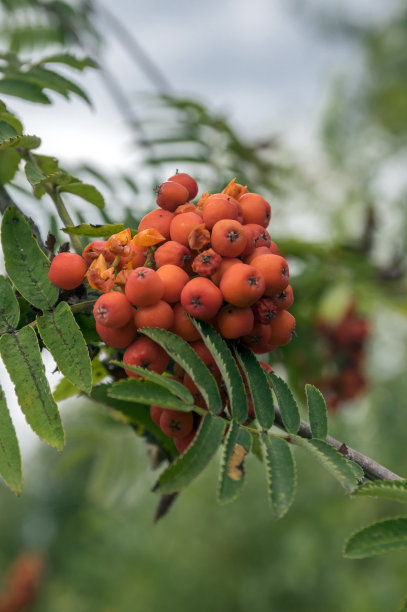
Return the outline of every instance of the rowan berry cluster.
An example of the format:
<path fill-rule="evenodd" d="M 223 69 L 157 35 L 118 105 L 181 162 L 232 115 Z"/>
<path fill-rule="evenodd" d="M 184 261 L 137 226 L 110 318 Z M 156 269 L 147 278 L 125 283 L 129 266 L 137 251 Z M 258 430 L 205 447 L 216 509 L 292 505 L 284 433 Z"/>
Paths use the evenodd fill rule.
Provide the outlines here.
<path fill-rule="evenodd" d="M 81 283 L 86 276 L 91 287 L 101 292 L 93 310 L 98 334 L 105 344 L 116 349 L 125 349 L 123 360 L 125 364 L 140 366 L 162 374 L 169 365 L 169 357 L 161 346 L 136 331 L 143 327 L 159 327 L 173 332 L 188 342 L 210 369 L 221 386 L 219 369 L 188 315 L 209 323 L 227 340 L 239 340 L 257 354 L 266 353 L 291 341 L 296 319 L 286 310 L 293 304 L 293 293 L 289 281 L 289 268 L 267 230 L 271 215 L 270 205 L 263 197 L 232 180 L 221 193 L 205 193 L 194 203 L 199 188 L 194 178 L 184 173 L 177 173 L 159 186 L 156 200 L 158 207 L 144 216 L 134 237 L 128 228 L 106 240 L 92 241 L 84 250 L 83 257 L 66 253 L 57 255 L 51 263 L 50 280 L 62 289 L 71 289 Z M 181 453 L 194 436 L 197 425 L 196 414 L 166 410 L 152 405 L 151 416 L 164 432 L 172 437 Z M 194 395 L 196 405 L 207 408 L 193 380 L 177 366 L 172 372 Z M 129 376 L 137 376 L 133 372 L 125 370 Z"/>
<path fill-rule="evenodd" d="M 343 402 L 353 399 L 362 393 L 366 386 L 366 378 L 364 372 L 365 350 L 367 341 L 369 337 L 369 324 L 365 317 L 357 314 L 355 303 L 352 303 L 339 322 L 333 325 L 325 321 L 318 321 L 318 331 L 324 338 L 330 354 L 330 361 L 335 364 L 336 373 L 320 383 L 327 401 L 328 408 L 335 411 Z"/>

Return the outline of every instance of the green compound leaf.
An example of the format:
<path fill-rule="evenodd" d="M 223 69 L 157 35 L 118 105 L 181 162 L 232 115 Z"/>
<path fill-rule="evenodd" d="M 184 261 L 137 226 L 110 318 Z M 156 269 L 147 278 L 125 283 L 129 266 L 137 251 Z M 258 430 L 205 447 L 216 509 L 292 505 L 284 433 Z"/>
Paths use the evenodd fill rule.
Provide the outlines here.
<path fill-rule="evenodd" d="M 49 281 L 48 274 L 50 263 L 45 254 L 41 251 L 28 223 L 23 214 L 16 207 L 12 206 L 4 212 L 1 229 L 1 236 L 6 270 L 13 284 L 25 299 L 34 306 L 42 310 L 48 310 L 54 305 L 58 297 L 58 288 Z"/>
<path fill-rule="evenodd" d="M 86 67 L 98 68 L 97 64 L 94 60 L 89 57 L 79 58 L 71 54 L 65 53 L 59 54 L 54 54 L 41 59 L 38 63 L 39 65 L 44 64 L 55 63 L 64 64 L 69 66 L 82 72 Z"/>
<path fill-rule="evenodd" d="M 57 385 L 53 393 L 54 400 L 57 402 L 61 401 L 78 394 L 82 392 L 77 386 L 73 385 L 71 381 L 64 377 Z M 96 357 L 91 361 L 92 379 L 92 385 L 96 385 L 102 382 L 109 374 L 105 366 Z"/>
<path fill-rule="evenodd" d="M 22 472 L 20 451 L 14 427 L 8 410 L 4 393 L 0 386 L 0 475 L 13 492 L 17 494 L 21 493 L 22 483 Z"/>
<path fill-rule="evenodd" d="M 171 332 L 157 328 L 142 328 L 138 330 L 159 344 L 168 354 L 175 361 L 182 366 L 193 380 L 201 393 L 211 414 L 218 414 L 223 410 L 222 402 L 218 387 L 215 379 L 207 367 L 187 342 Z"/>
<path fill-rule="evenodd" d="M 244 469 L 244 462 L 246 455 L 250 452 L 252 444 L 252 436 L 247 430 L 243 429 L 234 421 L 232 421 L 224 443 L 224 447 L 219 475 L 218 490 L 218 500 L 222 505 L 233 501 L 237 498 L 243 487 L 245 474 Z"/>
<path fill-rule="evenodd" d="M 353 492 L 356 488 L 359 479 L 350 465 L 348 460 L 343 457 L 335 448 L 324 441 L 317 439 L 306 440 L 298 436 L 290 436 L 296 443 L 309 451 L 340 483 L 348 492 Z"/>
<path fill-rule="evenodd" d="M 287 384 L 284 380 L 272 373 L 267 373 L 272 383 L 272 387 L 277 399 L 281 414 L 282 420 L 287 432 L 294 434 L 297 432 L 300 426 L 300 415 L 298 407 L 292 393 Z"/>
<path fill-rule="evenodd" d="M 0 150 L 0 185 L 4 185 L 12 180 L 18 170 L 21 159 L 18 153 L 14 149 L 10 148 L 5 150 Z"/>
<path fill-rule="evenodd" d="M 9 281 L 4 276 L 0 275 L 0 333 L 5 332 L 17 327 L 20 316 L 20 309 L 19 304 Z"/>
<path fill-rule="evenodd" d="M 390 499 L 404 503 L 407 503 L 407 480 L 378 480 L 365 483 L 365 484 L 357 489 L 354 494 L 358 496 L 369 496 L 381 498 Z"/>
<path fill-rule="evenodd" d="M 312 385 L 308 384 L 305 387 L 307 399 L 312 437 L 318 439 L 325 440 L 328 433 L 327 408 L 324 398 L 319 390 Z"/>
<path fill-rule="evenodd" d="M 72 226 L 61 228 L 66 233 L 72 235 L 78 235 L 90 237 L 109 237 L 113 234 L 123 231 L 125 228 L 124 224 L 121 223 L 117 224 L 93 225 L 91 224 L 83 223 L 77 226 Z"/>
<path fill-rule="evenodd" d="M 105 204 L 104 198 L 97 188 L 92 185 L 87 184 L 80 182 L 73 182 L 60 186 L 59 191 L 62 192 L 67 192 L 78 196 L 96 206 L 97 208 L 102 209 L 104 208 Z"/>
<path fill-rule="evenodd" d="M 194 403 L 194 398 L 188 389 L 181 383 L 168 376 L 154 372 L 142 367 L 126 364 L 120 361 L 112 360 L 111 363 L 119 366 L 137 374 L 143 378 L 161 386 L 177 397 L 184 403 L 192 406 Z"/>
<path fill-rule="evenodd" d="M 27 326 L 13 334 L 5 334 L 0 337 L 0 353 L 11 379 L 14 384 L 19 404 L 25 416 L 28 423 L 36 434 L 50 445 L 62 450 L 65 441 L 64 432 L 57 407 L 51 393 L 45 372 L 36 335 L 31 327 Z"/>
<path fill-rule="evenodd" d="M 348 558 L 359 559 L 373 556 L 375 555 L 407 548 L 407 517 L 398 517 L 389 519 L 381 520 L 359 530 L 348 539 L 345 545 L 344 552 L 344 556 Z"/>
<path fill-rule="evenodd" d="M 6 110 L 2 111 L 0 106 L 0 122 L 4 121 L 13 127 L 16 132 L 16 134 L 21 135 L 23 132 L 23 127 L 21 121 L 17 117 Z M 0 143 L 2 140 L 1 134 L 2 130 L 0 127 Z"/>
<path fill-rule="evenodd" d="M 25 171 L 26 177 L 31 186 L 35 186 L 46 180 L 47 176 L 39 169 L 38 169 L 36 165 L 29 160 L 25 165 Z"/>
<path fill-rule="evenodd" d="M 39 137 L 31 135 L 18 135 L 2 141 L 0 145 L 0 149 L 2 150 L 15 147 L 21 147 L 25 149 L 33 149 L 38 148 L 41 144 L 41 140 Z"/>
<path fill-rule="evenodd" d="M 273 435 L 261 434 L 261 440 L 263 444 L 266 466 L 268 485 L 268 492 L 275 520 L 282 518 L 286 514 L 294 499 L 296 488 L 296 468 L 294 459 L 289 444 L 282 438 Z"/>
<path fill-rule="evenodd" d="M 118 399 L 126 401 L 133 401 L 141 404 L 152 405 L 156 405 L 164 408 L 189 412 L 195 409 L 194 404 L 186 404 L 177 397 L 170 391 L 162 385 L 148 380 L 131 378 L 119 381 L 113 384 L 109 392 L 109 396 Z M 198 408 L 195 408 L 199 412 L 206 412 Z"/>
<path fill-rule="evenodd" d="M 131 401 L 125 401 L 114 398 L 108 394 L 113 384 L 101 384 L 93 387 L 90 397 L 99 403 L 107 406 L 117 411 L 127 419 L 131 424 L 140 428 L 139 433 L 144 433 L 145 430 L 152 434 L 164 449 L 168 451 L 171 456 L 177 456 L 178 454 L 173 439 L 163 433 L 161 429 L 153 422 L 150 415 L 150 411 L 148 406 Z"/>
<path fill-rule="evenodd" d="M 226 343 L 218 333 L 207 323 L 190 317 L 191 320 L 201 335 L 205 344 L 212 354 L 221 373 L 230 400 L 232 416 L 238 423 L 242 423 L 247 419 L 248 413 L 248 406 L 246 392 L 243 381 L 236 363 L 231 352 Z"/>
<path fill-rule="evenodd" d="M 274 409 L 273 398 L 269 380 L 266 374 L 255 355 L 247 347 L 239 346 L 235 353 L 238 360 L 243 370 L 247 380 L 254 407 L 256 418 L 261 428 L 265 429 L 269 429 L 272 425 L 274 421 Z"/>
<path fill-rule="evenodd" d="M 226 424 L 224 420 L 219 417 L 206 414 L 203 418 L 194 440 L 184 453 L 167 468 L 161 475 L 153 490 L 159 494 L 167 494 L 176 492 L 187 486 L 202 472 L 216 452 L 221 442 Z"/>
<path fill-rule="evenodd" d="M 7 142 L 13 138 L 18 137 L 18 132 L 9 122 L 2 120 L 0 120 L 0 142 L 1 146 L 4 142 Z"/>
<path fill-rule="evenodd" d="M 74 82 L 66 78 L 54 71 L 38 66 L 32 68 L 23 75 L 32 82 L 37 84 L 43 89 L 50 89 L 60 94 L 66 98 L 69 98 L 69 94 L 73 93 L 80 97 L 91 106 L 91 101 L 83 89 Z"/>
<path fill-rule="evenodd" d="M 17 97 L 36 103 L 46 104 L 50 104 L 51 102 L 50 98 L 43 92 L 41 87 L 38 84 L 16 78 L 9 77 L 0 78 L 0 93 Z"/>
<path fill-rule="evenodd" d="M 61 373 L 83 392 L 89 394 L 92 386 L 92 379 L 91 364 L 88 350 L 83 336 L 71 310 L 66 302 L 60 302 L 55 309 L 37 317 L 37 324 L 39 332 L 44 343 L 54 359 Z"/>

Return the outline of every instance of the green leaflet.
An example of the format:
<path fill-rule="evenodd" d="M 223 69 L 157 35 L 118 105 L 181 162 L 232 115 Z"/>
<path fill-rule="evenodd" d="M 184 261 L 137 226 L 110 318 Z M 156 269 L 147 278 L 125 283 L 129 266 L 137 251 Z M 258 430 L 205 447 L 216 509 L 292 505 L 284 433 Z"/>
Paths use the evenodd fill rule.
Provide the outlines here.
<path fill-rule="evenodd" d="M 48 274 L 50 263 L 48 259 L 39 247 L 37 242 L 32 233 L 29 225 L 23 214 L 16 207 L 10 206 L 3 215 L 1 236 L 6 269 L 9 276 L 14 285 L 21 294 L 29 303 L 42 310 L 47 310 L 54 305 L 58 297 L 58 288 L 49 281 Z"/>
<path fill-rule="evenodd" d="M 78 394 L 82 391 L 65 377 L 57 384 L 57 385 L 53 393 L 54 400 L 58 402 Z M 104 365 L 96 357 L 91 361 L 92 379 L 92 386 L 101 383 L 109 374 Z"/>
<path fill-rule="evenodd" d="M 170 332 L 157 328 L 142 328 L 139 331 L 158 343 L 170 356 L 175 361 L 180 364 L 191 377 L 200 391 L 208 407 L 209 411 L 213 414 L 219 414 L 223 407 L 217 383 L 207 367 L 187 342 Z"/>
<path fill-rule="evenodd" d="M 0 93 L 14 96 L 37 103 L 46 104 L 50 104 L 51 102 L 48 96 L 44 93 L 39 85 L 28 81 L 10 77 L 5 77 L 0 80 Z"/>
<path fill-rule="evenodd" d="M 4 185 L 9 182 L 12 181 L 18 169 L 21 159 L 19 155 L 16 151 L 11 148 L 4 150 L 0 150 L 0 185 Z"/>
<path fill-rule="evenodd" d="M 79 58 L 71 54 L 65 53 L 59 54 L 54 54 L 41 59 L 38 64 L 58 63 L 67 65 L 77 70 L 82 71 L 87 67 L 97 68 L 98 66 L 94 60 L 89 57 Z"/>
<path fill-rule="evenodd" d="M 132 401 L 124 401 L 111 397 L 108 393 L 112 386 L 111 384 L 103 384 L 92 387 L 91 398 L 110 407 L 124 415 L 131 423 L 145 429 L 149 432 L 159 441 L 161 446 L 170 453 L 171 457 L 178 455 L 173 440 L 164 434 L 158 426 L 151 419 L 149 407 L 146 405 L 138 404 Z"/>
<path fill-rule="evenodd" d="M 18 136 L 18 132 L 17 131 L 9 122 L 2 120 L 0 120 L 0 145 Z"/>
<path fill-rule="evenodd" d="M 266 466 L 268 485 L 268 492 L 273 511 L 274 517 L 276 520 L 281 518 L 286 514 L 294 499 L 296 488 L 296 468 L 294 458 L 289 445 L 287 441 L 282 438 L 273 435 L 261 434 L 261 439 L 263 444 Z"/>
<path fill-rule="evenodd" d="M 295 443 L 307 449 L 340 483 L 348 492 L 353 492 L 356 488 L 359 479 L 350 465 L 348 460 L 343 457 L 334 447 L 324 441 L 317 439 L 306 440 L 298 436 L 290 436 Z"/>
<path fill-rule="evenodd" d="M 21 147 L 25 149 L 33 149 L 38 148 L 41 144 L 41 140 L 39 137 L 31 135 L 18 135 L 2 141 L 0 145 L 0 149 L 2 150 L 15 147 Z"/>
<path fill-rule="evenodd" d="M 219 475 L 218 490 L 218 501 L 223 504 L 234 501 L 238 496 L 242 489 L 244 482 L 244 462 L 246 455 L 250 452 L 252 443 L 252 436 L 247 430 L 243 429 L 233 420 L 229 425 L 229 430 L 225 439 L 223 452 Z"/>
<path fill-rule="evenodd" d="M 28 160 L 25 165 L 25 171 L 26 177 L 30 185 L 34 186 L 40 184 L 43 180 L 47 178 L 47 177 L 35 164 Z"/>
<path fill-rule="evenodd" d="M 21 492 L 22 484 L 22 472 L 20 451 L 14 427 L 8 410 L 4 393 L 0 386 L 0 475 L 13 492 L 17 494 Z"/>
<path fill-rule="evenodd" d="M 256 418 L 261 428 L 268 430 L 272 425 L 274 421 L 274 409 L 273 398 L 269 380 L 264 370 L 255 356 L 247 347 L 239 346 L 235 353 L 239 362 L 242 367 L 247 380 L 254 407 Z"/>
<path fill-rule="evenodd" d="M 325 440 L 328 433 L 327 410 L 325 401 L 320 391 L 312 385 L 308 384 L 305 387 L 307 399 L 312 437 Z"/>
<path fill-rule="evenodd" d="M 131 378 L 121 380 L 113 384 L 108 394 L 111 397 L 127 401 L 133 401 L 141 404 L 152 405 L 156 405 L 164 408 L 189 412 L 195 409 L 192 403 L 186 404 L 182 401 L 166 388 L 160 384 L 142 379 Z M 199 412 L 202 410 L 198 408 L 197 411 Z"/>
<path fill-rule="evenodd" d="M 287 432 L 294 434 L 297 432 L 300 426 L 300 415 L 298 407 L 292 393 L 287 384 L 284 380 L 272 373 L 267 373 L 271 381 L 273 390 L 276 396 L 280 410 L 282 419 Z"/>
<path fill-rule="evenodd" d="M 36 334 L 31 327 L 27 326 L 12 334 L 5 334 L 0 337 L 0 353 L 11 379 L 14 384 L 19 403 L 28 423 L 36 434 L 42 439 L 59 450 L 64 447 L 64 432 L 56 404 L 51 394 L 48 382 L 46 378 Z"/>
<path fill-rule="evenodd" d="M 17 135 L 21 135 L 23 132 L 23 126 L 21 122 L 17 117 L 6 110 L 2 111 L 0 106 L 0 122 L 3 121 L 7 123 L 13 127 Z M 0 127 L 0 143 L 2 139 L 1 135 L 2 131 Z"/>
<path fill-rule="evenodd" d="M 193 323 L 201 335 L 204 342 L 207 347 L 213 355 L 221 373 L 224 382 L 226 386 L 231 406 L 231 410 L 233 419 L 240 423 L 244 422 L 247 418 L 248 414 L 248 409 L 247 398 L 243 380 L 233 356 L 226 343 L 218 333 L 208 324 L 190 317 Z"/>
<path fill-rule="evenodd" d="M 89 395 L 92 385 L 91 363 L 87 347 L 83 336 L 71 310 L 66 302 L 60 302 L 54 310 L 45 313 L 41 316 L 37 316 L 37 324 L 39 332 L 44 343 L 52 355 L 61 373 L 73 383 L 77 387 Z"/>
<path fill-rule="evenodd" d="M 354 494 L 358 496 L 370 496 L 395 500 L 403 503 L 407 503 L 407 480 L 398 481 L 400 480 L 377 480 L 375 481 L 367 482 L 356 490 Z"/>
<path fill-rule="evenodd" d="M 121 223 L 115 224 L 95 225 L 84 223 L 76 226 L 65 227 L 61 229 L 66 233 L 72 235 L 78 235 L 96 238 L 97 237 L 103 237 L 101 238 L 109 237 L 113 234 L 123 231 L 125 228 L 124 224 Z"/>
<path fill-rule="evenodd" d="M 104 209 L 105 203 L 104 198 L 97 188 L 92 185 L 87 184 L 80 182 L 73 182 L 60 186 L 59 192 L 67 192 L 82 198 L 87 201 L 94 205 L 100 209 Z"/>
<path fill-rule="evenodd" d="M 60 94 L 66 98 L 69 98 L 69 94 L 73 93 L 80 97 L 91 106 L 91 102 L 85 91 L 74 82 L 64 77 L 58 73 L 43 67 L 38 66 L 34 66 L 24 74 L 25 78 L 38 85 L 43 89 L 50 89 Z"/>
<path fill-rule="evenodd" d="M 9 281 L 4 276 L 0 275 L 0 333 L 5 332 L 17 327 L 20 316 L 20 311 L 19 304 Z"/>
<path fill-rule="evenodd" d="M 159 374 L 142 367 L 125 364 L 120 361 L 112 360 L 111 363 L 112 363 L 140 375 L 143 378 L 161 386 L 177 397 L 186 404 L 193 405 L 194 400 L 189 390 L 181 383 L 168 376 Z"/>
<path fill-rule="evenodd" d="M 153 490 L 159 494 L 167 494 L 179 491 L 191 483 L 203 470 L 216 452 L 221 442 L 226 423 L 224 420 L 219 417 L 206 414 L 203 418 L 200 426 L 194 440 L 187 450 L 164 471 L 161 475 Z"/>
<path fill-rule="evenodd" d="M 359 530 L 350 537 L 345 544 L 344 552 L 344 556 L 348 558 L 359 559 L 368 557 L 384 553 L 407 548 L 407 517 L 398 517 L 389 519 L 381 520 Z"/>

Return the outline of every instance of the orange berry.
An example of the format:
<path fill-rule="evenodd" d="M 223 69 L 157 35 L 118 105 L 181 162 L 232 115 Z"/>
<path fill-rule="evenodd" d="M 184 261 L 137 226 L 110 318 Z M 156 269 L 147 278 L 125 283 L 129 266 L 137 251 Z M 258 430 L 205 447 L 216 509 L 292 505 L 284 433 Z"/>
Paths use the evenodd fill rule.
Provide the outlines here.
<path fill-rule="evenodd" d="M 199 275 L 207 277 L 213 275 L 219 267 L 221 263 L 222 259 L 220 255 L 216 253 L 213 249 L 207 249 L 195 257 L 192 263 L 192 270 Z"/>
<path fill-rule="evenodd" d="M 128 278 L 125 288 L 125 295 L 131 303 L 137 306 L 148 306 L 154 304 L 161 299 L 164 293 L 164 285 L 158 274 L 150 268 L 144 267 L 139 267 L 132 271 Z"/>
<path fill-rule="evenodd" d="M 170 236 L 172 241 L 175 241 L 187 247 L 189 246 L 188 238 L 192 231 L 198 226 L 202 225 L 202 218 L 194 212 L 188 212 L 174 216 L 170 226 Z"/>
<path fill-rule="evenodd" d="M 270 323 L 275 316 L 277 312 L 277 308 L 275 303 L 272 298 L 263 297 L 256 302 L 252 307 L 255 322 L 260 323 L 266 325 Z"/>
<path fill-rule="evenodd" d="M 162 413 L 164 409 L 160 407 L 155 405 L 151 405 L 150 408 L 150 415 L 153 422 L 158 426 L 160 426 L 160 418 Z"/>
<path fill-rule="evenodd" d="M 271 254 L 265 254 L 257 257 L 252 260 L 251 265 L 257 270 L 262 273 L 266 283 L 264 292 L 266 296 L 271 297 L 285 289 L 289 283 L 289 269 L 286 261 L 282 256 Z"/>
<path fill-rule="evenodd" d="M 141 220 L 138 228 L 138 232 L 148 229 L 154 228 L 168 240 L 170 236 L 170 226 L 171 222 L 174 217 L 174 214 L 168 210 L 164 210 L 160 208 L 161 209 L 156 209 L 146 214 Z"/>
<path fill-rule="evenodd" d="M 127 324 L 119 328 L 111 328 L 104 326 L 97 322 L 96 323 L 96 330 L 101 339 L 106 345 L 116 349 L 122 349 L 128 347 L 134 340 L 137 330 L 132 317 Z"/>
<path fill-rule="evenodd" d="M 261 246 L 262 247 L 255 248 L 255 250 L 248 256 L 244 259 L 245 263 L 249 264 L 253 261 L 255 257 L 266 254 L 272 254 L 273 252 L 269 247 Z M 248 226 L 243 226 L 246 227 Z M 274 253 L 277 254 L 279 253 Z"/>
<path fill-rule="evenodd" d="M 284 290 L 277 294 L 272 297 L 274 303 L 275 303 L 277 310 L 289 309 L 293 303 L 294 299 L 293 292 L 291 285 L 288 285 Z"/>
<path fill-rule="evenodd" d="M 134 320 L 137 328 L 146 327 L 156 327 L 169 330 L 172 326 L 174 321 L 174 314 L 170 305 L 166 301 L 160 300 L 152 305 L 137 308 L 134 314 Z"/>
<path fill-rule="evenodd" d="M 186 173 L 178 173 L 178 170 L 175 175 L 171 176 L 167 181 L 172 181 L 178 183 L 182 185 L 187 189 L 188 193 L 188 199 L 192 200 L 197 195 L 198 191 L 198 185 L 196 181 L 193 177 Z"/>
<path fill-rule="evenodd" d="M 188 274 L 181 267 L 171 264 L 165 264 L 157 269 L 157 273 L 160 277 L 164 285 L 164 293 L 162 299 L 171 304 L 179 301 L 182 290 L 185 285 L 189 280 Z"/>
<path fill-rule="evenodd" d="M 156 202 L 159 207 L 172 212 L 179 206 L 186 203 L 188 199 L 188 191 L 182 184 L 171 181 L 165 181 L 158 188 Z"/>
<path fill-rule="evenodd" d="M 174 410 L 168 410 L 164 409 L 160 418 L 160 427 L 163 432 L 170 437 L 179 439 L 184 438 L 192 432 L 193 426 L 193 416 L 191 412 L 187 412 Z"/>
<path fill-rule="evenodd" d="M 181 303 L 186 312 L 192 316 L 201 320 L 209 320 L 215 316 L 219 309 L 223 300 L 223 295 L 217 286 L 207 278 L 197 277 L 190 280 L 184 287 L 181 294 Z"/>
<path fill-rule="evenodd" d="M 133 315 L 134 311 L 125 295 L 117 291 L 102 294 L 95 303 L 93 310 L 95 320 L 106 327 L 113 328 L 117 328 L 122 327 L 129 322 Z"/>
<path fill-rule="evenodd" d="M 130 251 L 129 255 L 125 257 L 121 257 L 117 268 L 119 271 L 127 269 L 131 270 L 132 269 L 143 266 L 147 258 L 147 248 L 142 246 L 137 246 L 131 243 L 130 247 Z"/>
<path fill-rule="evenodd" d="M 156 343 L 149 338 L 142 336 L 136 339 L 126 350 L 123 356 L 123 362 L 128 365 L 133 365 L 142 367 L 161 374 L 167 367 L 169 360 L 167 353 Z M 125 370 L 129 377 L 138 377 L 140 376 L 128 370 Z"/>
<path fill-rule="evenodd" d="M 239 263 L 232 266 L 224 273 L 220 282 L 220 289 L 226 301 L 235 306 L 240 307 L 252 306 L 264 293 L 265 282 L 262 274 L 252 266 L 243 263 Z"/>
<path fill-rule="evenodd" d="M 206 403 L 202 394 L 192 378 L 185 372 L 183 379 L 183 383 L 185 387 L 189 390 L 194 399 L 194 405 L 198 406 L 204 410 L 208 410 Z"/>
<path fill-rule="evenodd" d="M 237 263 L 242 263 L 240 259 L 236 258 L 223 258 L 217 271 L 211 276 L 211 280 L 218 286 L 219 286 L 221 278 L 227 269 Z"/>
<path fill-rule="evenodd" d="M 238 202 L 232 198 L 227 196 L 220 196 L 216 197 L 210 197 L 203 205 L 203 220 L 208 229 L 212 229 L 216 222 L 225 219 L 230 219 L 239 220 L 239 215 L 241 218 L 241 211 Z"/>
<path fill-rule="evenodd" d="M 173 308 L 174 314 L 174 322 L 172 328 L 169 330 L 171 331 L 190 343 L 191 342 L 200 339 L 200 335 L 190 319 L 188 317 L 181 303 L 177 303 Z"/>
<path fill-rule="evenodd" d="M 56 255 L 52 260 L 48 274 L 49 281 L 61 289 L 66 290 L 72 290 L 79 286 L 83 281 L 88 268 L 88 267 L 84 258 L 77 254 L 68 252 L 64 252 Z"/>
<path fill-rule="evenodd" d="M 191 444 L 195 438 L 196 434 L 196 430 L 193 430 L 188 436 L 181 438 L 174 438 L 174 442 L 177 449 L 180 454 L 183 454 Z"/>
<path fill-rule="evenodd" d="M 247 238 L 242 225 L 238 221 L 231 219 L 225 219 L 216 222 L 212 229 L 211 242 L 213 249 L 221 255 L 227 257 L 238 257 L 244 250 L 247 243 Z"/>
<path fill-rule="evenodd" d="M 256 248 L 263 247 L 269 247 L 271 241 L 270 236 L 268 232 L 265 228 L 258 224 L 250 223 L 243 226 L 247 239 L 247 244 L 245 249 L 241 255 L 244 259 L 253 252 Z"/>
<path fill-rule="evenodd" d="M 239 198 L 239 202 L 242 208 L 243 216 L 243 224 L 254 223 L 267 227 L 270 221 L 271 215 L 271 209 L 270 205 L 263 197 L 256 193 L 251 193 L 249 192 L 244 194 Z"/>
<path fill-rule="evenodd" d="M 276 346 L 282 346 L 288 344 L 292 337 L 295 327 L 295 318 L 286 310 L 282 310 L 277 313 L 270 326 L 271 330 L 269 339 L 269 343 Z"/>
<path fill-rule="evenodd" d="M 228 304 L 220 310 L 217 316 L 217 325 L 219 333 L 226 339 L 234 339 L 247 334 L 252 330 L 254 323 L 254 318 L 253 313 L 250 307 L 240 308 Z"/>
<path fill-rule="evenodd" d="M 167 264 L 172 264 L 184 269 L 188 264 L 191 258 L 191 253 L 189 249 L 177 242 L 173 241 L 169 241 L 158 247 L 156 251 L 155 250 L 154 256 L 157 268 Z"/>
<path fill-rule="evenodd" d="M 264 325 L 259 323 L 255 323 L 251 332 L 242 338 L 242 342 L 251 349 L 254 353 L 259 354 L 263 354 L 269 352 L 275 348 L 269 341 L 270 335 L 270 325 Z"/>

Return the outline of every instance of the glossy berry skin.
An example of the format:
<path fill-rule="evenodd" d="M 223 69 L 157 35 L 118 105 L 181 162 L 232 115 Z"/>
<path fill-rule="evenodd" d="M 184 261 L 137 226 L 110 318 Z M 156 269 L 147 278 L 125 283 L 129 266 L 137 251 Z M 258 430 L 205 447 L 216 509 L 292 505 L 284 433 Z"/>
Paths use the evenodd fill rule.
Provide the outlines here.
<path fill-rule="evenodd" d="M 186 247 L 189 246 L 188 238 L 190 234 L 197 226 L 202 225 L 202 218 L 194 212 L 186 212 L 186 213 L 175 215 L 170 227 L 170 234 L 171 240 L 179 243 Z"/>
<path fill-rule="evenodd" d="M 98 298 L 93 309 L 93 313 L 96 321 L 101 324 L 107 327 L 114 328 L 122 327 L 128 323 L 133 316 L 134 311 L 125 295 L 122 293 L 115 291 L 113 292 L 105 293 Z"/>
<path fill-rule="evenodd" d="M 125 294 L 127 298 L 133 305 L 140 306 L 148 306 L 154 304 L 160 300 L 164 293 L 164 285 L 160 277 L 153 269 L 145 267 L 139 267 L 132 271 L 127 280 L 125 288 Z"/>
<path fill-rule="evenodd" d="M 240 263 L 232 266 L 225 271 L 220 282 L 220 289 L 226 301 L 235 306 L 243 308 L 254 304 L 263 294 L 265 286 L 265 282 L 262 274 L 251 265 Z"/>
<path fill-rule="evenodd" d="M 153 305 L 137 308 L 134 314 L 134 318 L 137 328 L 148 327 L 156 327 L 169 330 L 172 326 L 174 321 L 174 314 L 173 310 L 169 304 L 161 299 Z"/>
<path fill-rule="evenodd" d="M 172 410 L 163 410 L 160 419 L 160 427 L 165 434 L 173 438 L 183 438 L 189 435 L 193 428 L 193 416 L 191 412 L 187 412 Z"/>
<path fill-rule="evenodd" d="M 160 277 L 164 285 L 164 294 L 162 299 L 171 304 L 179 301 L 182 290 L 185 285 L 189 280 L 189 277 L 185 270 L 173 264 L 165 264 L 157 269 L 157 273 Z"/>
<path fill-rule="evenodd" d="M 125 364 L 139 366 L 161 374 L 163 373 L 167 366 L 169 361 L 169 358 L 166 352 L 156 343 L 150 339 L 144 336 L 138 338 L 128 347 L 123 356 L 123 361 Z M 138 377 L 138 375 L 126 369 L 126 373 L 131 377 Z"/>
<path fill-rule="evenodd" d="M 159 246 L 155 252 L 154 256 L 157 268 L 168 264 L 175 265 L 183 269 L 187 266 L 191 259 L 191 253 L 188 248 L 175 241 L 171 240 Z"/>
<path fill-rule="evenodd" d="M 295 328 L 295 318 L 286 310 L 279 310 L 270 325 L 271 331 L 269 339 L 269 343 L 276 346 L 284 346 L 290 342 Z"/>
<path fill-rule="evenodd" d="M 127 324 L 119 328 L 111 328 L 104 326 L 97 322 L 96 323 L 96 330 L 102 341 L 108 346 L 118 349 L 122 349 L 128 347 L 133 341 L 137 332 L 133 317 Z"/>
<path fill-rule="evenodd" d="M 49 280 L 55 285 L 61 289 L 66 290 L 71 290 L 76 288 L 82 283 L 88 267 L 85 260 L 78 254 L 66 252 L 57 254 L 52 261 L 51 264 L 48 275 Z"/>
<path fill-rule="evenodd" d="M 241 205 L 243 213 L 243 223 L 246 224 L 252 223 L 262 225 L 263 227 L 267 227 L 270 221 L 271 215 L 271 209 L 270 205 L 263 197 L 256 193 L 247 192 L 239 198 L 239 204 Z"/>
<path fill-rule="evenodd" d="M 188 191 L 182 184 L 171 181 L 168 181 L 161 184 L 158 189 L 156 203 L 160 207 L 173 213 L 177 207 L 186 203 L 188 199 Z"/>
<path fill-rule="evenodd" d="M 195 179 L 190 175 L 186 173 L 178 173 L 178 172 L 167 180 L 172 181 L 178 183 L 182 185 L 187 189 L 188 193 L 188 199 L 191 200 L 197 196 L 198 190 L 198 185 Z"/>
<path fill-rule="evenodd" d="M 163 236 L 168 240 L 170 236 L 170 226 L 174 216 L 174 215 L 171 211 L 161 209 L 156 209 L 146 214 L 142 219 L 140 223 L 138 228 L 138 232 L 148 229 L 154 228 Z"/>
<path fill-rule="evenodd" d="M 223 219 L 216 222 L 212 229 L 211 239 L 212 247 L 216 252 L 225 257 L 238 257 L 244 251 L 247 244 L 247 238 L 242 225 L 238 221 L 231 219 Z"/>
<path fill-rule="evenodd" d="M 235 339 L 245 335 L 249 334 L 253 327 L 254 323 L 254 318 L 253 313 L 250 307 L 240 308 L 228 304 L 221 309 L 217 315 L 216 324 L 219 332 L 223 338 L 230 339 Z"/>
<path fill-rule="evenodd" d="M 173 308 L 174 314 L 174 322 L 172 328 L 169 330 L 179 336 L 188 342 L 192 342 L 197 340 L 201 337 L 199 333 L 187 315 L 181 303 L 176 303 Z"/>
<path fill-rule="evenodd" d="M 209 320 L 215 316 L 221 306 L 223 299 L 222 293 L 210 279 L 197 277 L 190 280 L 184 287 L 181 294 L 181 303 L 185 311 L 192 316 L 201 320 Z"/>
<path fill-rule="evenodd" d="M 264 292 L 267 297 L 272 297 L 276 294 L 283 291 L 289 285 L 289 270 L 288 265 L 285 259 L 279 255 L 269 254 L 265 254 L 257 257 L 252 260 L 250 265 L 256 268 L 259 272 L 263 274 L 265 281 L 265 290 Z"/>

